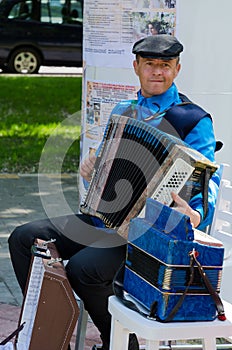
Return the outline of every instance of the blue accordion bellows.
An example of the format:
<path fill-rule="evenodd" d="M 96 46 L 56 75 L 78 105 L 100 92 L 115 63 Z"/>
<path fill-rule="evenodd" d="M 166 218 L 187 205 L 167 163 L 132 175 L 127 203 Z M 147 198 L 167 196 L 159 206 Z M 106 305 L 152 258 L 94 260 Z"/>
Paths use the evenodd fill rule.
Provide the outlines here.
<path fill-rule="evenodd" d="M 197 251 L 198 259 L 215 291 L 219 293 L 220 289 L 224 249 L 221 243 L 210 236 L 192 229 L 190 222 L 188 217 L 152 199 L 147 199 L 145 218 L 136 218 L 131 220 L 129 229 L 127 255 L 124 279 L 124 289 L 148 309 L 150 309 L 152 305 L 156 304 L 156 316 L 160 321 L 165 320 L 175 306 L 188 285 L 190 274 L 190 252 Z M 194 266 L 194 275 L 193 282 L 190 286 L 182 304 L 175 315 L 172 321 L 203 321 L 216 319 L 216 306 L 199 273 L 197 266 Z"/>

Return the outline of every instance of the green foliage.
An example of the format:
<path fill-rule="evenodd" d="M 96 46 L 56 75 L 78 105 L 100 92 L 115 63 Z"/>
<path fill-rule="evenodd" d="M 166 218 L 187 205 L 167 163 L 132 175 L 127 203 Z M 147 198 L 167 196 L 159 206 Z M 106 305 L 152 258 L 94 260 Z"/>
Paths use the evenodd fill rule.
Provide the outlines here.
<path fill-rule="evenodd" d="M 50 141 L 50 148 L 53 144 L 53 151 L 54 155 L 52 164 L 46 167 L 46 172 L 56 172 L 57 168 L 56 163 L 62 163 L 62 172 L 76 172 L 79 164 L 79 141 L 81 129 L 80 125 L 81 95 L 82 81 L 81 77 L 54 77 L 2 76 L 0 82 L 0 172 L 15 173 L 34 173 L 38 172 L 41 154 L 46 148 L 46 142 Z M 62 148 L 64 144 L 68 145 L 65 155 L 61 160 L 59 152 L 56 153 L 58 143 Z M 65 122 L 72 117 L 72 123 Z"/>

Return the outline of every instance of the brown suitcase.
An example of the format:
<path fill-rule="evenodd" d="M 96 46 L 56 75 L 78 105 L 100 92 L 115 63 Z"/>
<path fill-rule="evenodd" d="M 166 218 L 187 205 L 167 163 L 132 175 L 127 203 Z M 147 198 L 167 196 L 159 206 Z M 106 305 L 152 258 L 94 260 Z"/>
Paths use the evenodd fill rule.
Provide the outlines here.
<path fill-rule="evenodd" d="M 33 250 L 33 255 L 30 272 L 27 285 L 26 293 L 24 298 L 18 325 L 24 324 L 23 330 L 18 335 L 15 342 L 15 348 L 18 350 L 67 350 L 79 315 L 79 308 L 66 274 L 63 264 L 60 260 L 57 250 L 53 242 L 45 242 L 41 240 L 36 240 Z"/>

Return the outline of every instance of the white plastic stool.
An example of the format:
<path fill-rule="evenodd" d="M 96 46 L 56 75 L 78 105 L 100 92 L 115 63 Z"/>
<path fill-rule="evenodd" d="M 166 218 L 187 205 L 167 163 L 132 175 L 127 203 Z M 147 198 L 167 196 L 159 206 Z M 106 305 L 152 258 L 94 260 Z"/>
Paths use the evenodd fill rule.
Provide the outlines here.
<path fill-rule="evenodd" d="M 227 319 L 226 321 L 221 321 L 217 320 L 206 322 L 177 322 L 163 323 L 147 319 L 136 312 L 129 309 L 120 302 L 117 297 L 111 296 L 109 299 L 109 311 L 112 316 L 111 331 L 110 350 L 124 350 L 128 349 L 128 345 L 129 333 L 134 333 L 138 336 L 146 340 L 146 350 L 159 350 L 160 341 L 192 339 L 202 339 L 204 350 L 216 350 L 216 338 L 227 338 L 232 336 L 232 305 L 227 302 L 223 302 Z"/>

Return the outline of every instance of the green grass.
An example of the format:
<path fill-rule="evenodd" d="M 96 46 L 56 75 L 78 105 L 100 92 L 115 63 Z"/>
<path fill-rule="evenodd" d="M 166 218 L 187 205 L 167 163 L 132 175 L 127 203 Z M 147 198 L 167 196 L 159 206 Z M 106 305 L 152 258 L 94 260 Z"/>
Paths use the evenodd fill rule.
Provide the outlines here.
<path fill-rule="evenodd" d="M 36 173 L 38 170 L 46 172 L 76 172 L 79 164 L 79 151 L 80 123 L 81 95 L 82 81 L 81 77 L 52 77 L 2 76 L 0 79 L 0 173 Z"/>

